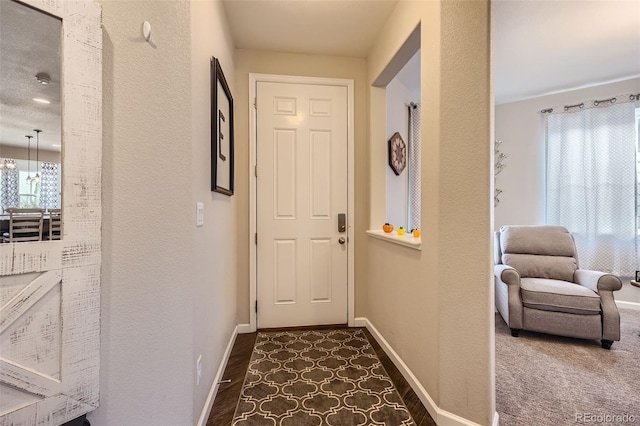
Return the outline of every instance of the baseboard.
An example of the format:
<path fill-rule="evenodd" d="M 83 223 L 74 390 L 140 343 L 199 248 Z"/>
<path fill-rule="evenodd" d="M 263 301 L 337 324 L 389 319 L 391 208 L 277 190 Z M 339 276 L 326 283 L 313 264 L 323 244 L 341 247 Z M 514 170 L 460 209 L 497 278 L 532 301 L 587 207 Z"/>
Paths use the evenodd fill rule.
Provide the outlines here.
<path fill-rule="evenodd" d="M 492 424 L 492 426 L 499 426 L 499 415 L 497 411 L 495 413 L 494 411 L 494 416 Z"/>
<path fill-rule="evenodd" d="M 361 317 L 357 317 L 355 318 L 354 319 L 354 326 L 357 327 L 367 327 L 368 320 L 366 319 L 368 318 Z"/>
<path fill-rule="evenodd" d="M 439 408 L 431 397 L 408 367 L 375 327 L 367 318 L 355 318 L 356 324 L 363 323 L 393 362 L 417 395 L 438 426 L 481 426 L 476 423 Z M 497 424 L 497 413 L 494 414 L 494 424 Z"/>
<path fill-rule="evenodd" d="M 237 335 L 238 333 L 239 325 L 236 325 L 224 353 L 218 369 L 213 381 L 213 383 L 197 424 L 199 426 L 205 426 L 212 408 L 215 397 L 219 386 L 219 382 L 221 381 L 228 361 Z"/>
<path fill-rule="evenodd" d="M 618 308 L 630 309 L 635 310 L 640 310 L 640 303 L 632 302 L 620 301 L 616 300 L 615 302 Z"/>
<path fill-rule="evenodd" d="M 255 332 L 256 330 L 252 328 L 250 324 L 238 324 L 237 326 L 238 334 L 245 334 Z"/>

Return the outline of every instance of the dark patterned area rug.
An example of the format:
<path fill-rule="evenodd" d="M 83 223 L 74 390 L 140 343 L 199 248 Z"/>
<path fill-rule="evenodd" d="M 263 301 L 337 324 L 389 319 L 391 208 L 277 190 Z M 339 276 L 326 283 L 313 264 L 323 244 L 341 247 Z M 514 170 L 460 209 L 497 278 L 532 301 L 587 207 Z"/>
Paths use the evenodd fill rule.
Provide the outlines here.
<path fill-rule="evenodd" d="M 258 425 L 307 426 L 332 425 L 336 426 L 383 425 L 416 425 L 365 335 L 360 329 L 259 332 L 233 420 L 233 426 Z"/>

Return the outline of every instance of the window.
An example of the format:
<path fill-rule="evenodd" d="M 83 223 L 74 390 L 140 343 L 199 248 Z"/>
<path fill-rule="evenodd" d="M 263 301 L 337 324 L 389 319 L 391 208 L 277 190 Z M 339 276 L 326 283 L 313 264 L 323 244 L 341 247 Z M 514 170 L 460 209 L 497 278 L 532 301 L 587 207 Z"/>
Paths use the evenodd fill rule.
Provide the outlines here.
<path fill-rule="evenodd" d="M 19 208 L 38 208 L 39 204 L 40 186 L 40 182 L 36 182 L 34 178 L 35 173 L 25 170 L 18 170 L 19 199 Z M 27 180 L 30 175 L 31 178 L 27 184 Z"/>
<path fill-rule="evenodd" d="M 10 163 L 16 168 L 3 167 L 0 173 L 0 210 L 11 207 L 28 208 L 60 208 L 61 178 L 61 163 L 41 162 L 38 167 L 38 162 L 18 159 L 0 159 L 3 165 Z M 35 181 L 36 171 L 40 177 L 39 183 Z M 31 177 L 30 183 L 26 182 L 28 177 Z"/>
<path fill-rule="evenodd" d="M 553 108 L 552 112 L 545 115 L 547 155 L 546 198 L 547 223 L 565 226 L 575 236 L 581 268 L 606 271 L 625 276 L 631 276 L 639 263 L 638 242 L 640 218 L 638 213 L 640 185 L 638 139 L 638 114 L 635 96 L 626 95 L 605 100 L 587 101 L 571 106 Z"/>

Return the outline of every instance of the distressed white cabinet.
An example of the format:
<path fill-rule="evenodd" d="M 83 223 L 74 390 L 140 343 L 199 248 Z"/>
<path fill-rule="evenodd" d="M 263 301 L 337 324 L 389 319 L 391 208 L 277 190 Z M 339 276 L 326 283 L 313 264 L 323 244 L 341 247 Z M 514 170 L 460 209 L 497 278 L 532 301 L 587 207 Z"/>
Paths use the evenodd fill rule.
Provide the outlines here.
<path fill-rule="evenodd" d="M 99 400 L 100 286 L 101 238 L 102 72 L 102 36 L 100 7 L 92 1 L 58 0 L 23 0 L 25 4 L 62 19 L 62 168 L 63 238 L 59 241 L 0 244 L 0 425 L 58 425 L 95 409 Z"/>

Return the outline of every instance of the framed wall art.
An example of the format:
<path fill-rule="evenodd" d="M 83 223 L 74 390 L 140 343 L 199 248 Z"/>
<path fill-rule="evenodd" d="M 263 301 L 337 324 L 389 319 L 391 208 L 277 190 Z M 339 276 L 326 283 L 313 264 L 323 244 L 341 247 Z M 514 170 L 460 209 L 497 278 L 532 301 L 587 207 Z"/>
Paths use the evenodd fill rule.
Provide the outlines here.
<path fill-rule="evenodd" d="M 233 99 L 218 58 L 211 57 L 211 98 L 212 102 L 211 111 L 211 191 L 217 192 L 231 196 L 234 191 L 234 134 Z"/>

